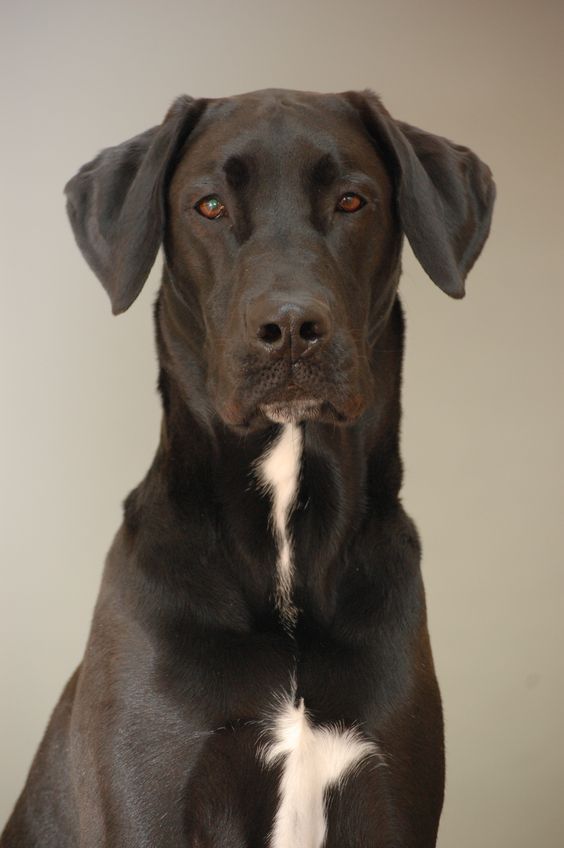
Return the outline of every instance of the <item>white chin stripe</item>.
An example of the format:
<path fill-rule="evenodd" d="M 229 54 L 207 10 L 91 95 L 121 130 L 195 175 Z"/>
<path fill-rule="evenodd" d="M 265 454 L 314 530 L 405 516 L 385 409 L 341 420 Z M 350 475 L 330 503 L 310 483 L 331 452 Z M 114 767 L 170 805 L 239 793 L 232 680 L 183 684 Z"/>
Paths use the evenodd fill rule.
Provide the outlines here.
<path fill-rule="evenodd" d="M 313 726 L 308 718 L 303 700 L 296 706 L 290 698 L 282 706 L 279 713 L 274 719 L 270 740 L 261 751 L 261 757 L 266 766 L 283 760 L 283 768 L 279 790 L 279 805 L 269 841 L 269 848 L 322 848 L 325 840 L 327 824 L 324 800 L 324 794 L 328 787 L 339 785 L 348 777 L 369 757 L 374 756 L 381 760 L 377 745 L 364 737 L 354 728 L 344 729 L 334 726 Z"/>
<path fill-rule="evenodd" d="M 278 550 L 277 571 L 277 593 L 276 601 L 282 615 L 289 624 L 295 620 L 296 611 L 292 603 L 293 565 L 292 541 L 288 529 L 288 522 L 297 497 L 302 454 L 302 432 L 299 426 L 292 424 L 285 424 L 278 438 L 270 445 L 265 453 L 258 461 L 256 467 L 259 481 L 272 497 L 272 506 L 271 519 Z"/>

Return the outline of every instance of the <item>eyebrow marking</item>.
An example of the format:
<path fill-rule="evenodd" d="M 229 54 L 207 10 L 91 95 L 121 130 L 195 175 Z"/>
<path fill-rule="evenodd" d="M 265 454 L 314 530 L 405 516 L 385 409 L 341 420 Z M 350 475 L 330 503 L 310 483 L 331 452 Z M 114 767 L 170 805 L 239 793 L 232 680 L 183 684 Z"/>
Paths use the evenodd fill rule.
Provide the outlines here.
<path fill-rule="evenodd" d="M 311 180 L 314 185 L 320 187 L 328 187 L 337 179 L 339 170 L 337 163 L 331 154 L 327 153 L 322 156 L 311 169 Z"/>
<path fill-rule="evenodd" d="M 226 176 L 227 181 L 231 188 L 236 189 L 244 188 L 247 184 L 250 176 L 249 167 L 246 160 L 241 155 L 231 155 L 225 162 L 223 166 L 223 170 Z"/>

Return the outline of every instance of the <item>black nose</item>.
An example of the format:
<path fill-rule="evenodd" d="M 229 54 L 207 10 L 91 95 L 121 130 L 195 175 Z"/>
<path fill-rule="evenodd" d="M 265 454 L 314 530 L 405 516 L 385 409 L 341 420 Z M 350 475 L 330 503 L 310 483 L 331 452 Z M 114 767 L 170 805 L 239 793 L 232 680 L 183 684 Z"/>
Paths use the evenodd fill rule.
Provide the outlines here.
<path fill-rule="evenodd" d="M 247 308 L 247 329 L 251 345 L 263 351 L 283 355 L 289 354 L 294 361 L 305 354 L 326 344 L 331 337 L 332 325 L 329 308 L 319 300 L 305 299 L 280 300 L 269 296 L 262 296 L 253 301 Z"/>

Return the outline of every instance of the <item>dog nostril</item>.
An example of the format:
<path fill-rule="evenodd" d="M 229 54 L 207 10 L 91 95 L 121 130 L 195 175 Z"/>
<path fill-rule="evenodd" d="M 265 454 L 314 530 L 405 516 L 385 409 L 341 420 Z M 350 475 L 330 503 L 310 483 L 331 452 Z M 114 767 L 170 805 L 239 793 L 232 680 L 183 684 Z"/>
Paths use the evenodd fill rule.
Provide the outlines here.
<path fill-rule="evenodd" d="M 282 330 L 276 323 L 268 323 L 261 326 L 257 334 L 258 338 L 262 341 L 268 344 L 273 344 L 279 341 L 282 337 Z"/>
<path fill-rule="evenodd" d="M 317 341 L 323 334 L 322 328 L 318 322 L 309 321 L 303 323 L 300 328 L 300 336 L 303 340 L 311 343 Z"/>

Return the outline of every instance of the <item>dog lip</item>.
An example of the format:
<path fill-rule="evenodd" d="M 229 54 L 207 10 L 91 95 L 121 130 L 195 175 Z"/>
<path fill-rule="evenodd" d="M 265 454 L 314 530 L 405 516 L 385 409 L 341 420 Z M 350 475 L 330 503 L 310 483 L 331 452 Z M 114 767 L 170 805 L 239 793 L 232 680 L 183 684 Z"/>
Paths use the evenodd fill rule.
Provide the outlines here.
<path fill-rule="evenodd" d="M 322 401 L 311 398 L 305 398 L 305 399 L 271 402 L 260 404 L 259 409 L 262 414 L 269 419 L 277 423 L 290 423 L 318 417 L 322 405 Z"/>

